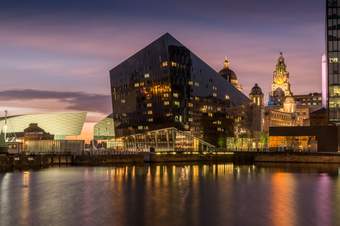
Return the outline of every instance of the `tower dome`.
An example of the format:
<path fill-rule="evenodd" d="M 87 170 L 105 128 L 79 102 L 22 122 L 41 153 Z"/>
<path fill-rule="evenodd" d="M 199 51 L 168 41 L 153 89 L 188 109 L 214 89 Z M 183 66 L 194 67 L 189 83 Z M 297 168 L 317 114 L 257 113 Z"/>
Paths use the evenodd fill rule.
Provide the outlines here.
<path fill-rule="evenodd" d="M 253 88 L 252 88 L 250 93 L 249 96 L 253 103 L 257 105 L 258 106 L 262 106 L 264 105 L 263 100 L 264 95 L 261 88 L 259 87 L 257 83 L 256 83 Z"/>
<path fill-rule="evenodd" d="M 229 68 L 230 64 L 230 61 L 226 58 L 225 58 L 223 66 L 223 69 L 219 71 L 219 74 L 224 78 L 236 88 L 241 91 L 242 91 L 242 88 L 238 81 L 237 77 L 235 72 Z"/>
<path fill-rule="evenodd" d="M 259 87 L 257 83 L 256 83 L 252 89 L 251 90 L 250 95 L 263 95 L 262 89 Z"/>

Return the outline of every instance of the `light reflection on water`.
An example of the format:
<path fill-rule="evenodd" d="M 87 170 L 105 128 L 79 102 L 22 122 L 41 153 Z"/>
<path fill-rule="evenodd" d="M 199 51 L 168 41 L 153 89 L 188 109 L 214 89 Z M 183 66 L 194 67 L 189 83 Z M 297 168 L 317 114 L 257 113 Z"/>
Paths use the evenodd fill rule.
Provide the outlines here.
<path fill-rule="evenodd" d="M 231 164 L 193 165 L 172 165 L 102 167 L 86 168 L 53 168 L 37 171 L 19 172 L 0 174 L 0 226 L 15 225 L 113 225 L 117 226 L 136 225 L 210 225 L 270 225 L 279 226 L 302 225 L 340 225 L 340 183 L 337 166 L 326 167 L 318 165 L 278 165 L 236 166 Z"/>

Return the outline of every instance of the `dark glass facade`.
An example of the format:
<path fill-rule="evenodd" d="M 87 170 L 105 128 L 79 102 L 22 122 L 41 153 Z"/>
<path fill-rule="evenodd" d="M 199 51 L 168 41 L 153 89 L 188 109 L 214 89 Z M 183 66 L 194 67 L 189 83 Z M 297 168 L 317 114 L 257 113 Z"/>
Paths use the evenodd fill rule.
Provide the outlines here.
<path fill-rule="evenodd" d="M 167 33 L 114 68 L 110 71 L 113 111 L 113 117 L 115 124 L 115 133 L 117 137 L 131 135 L 165 128 L 174 127 L 180 130 L 191 131 L 193 135 L 197 136 L 214 144 L 218 144 L 218 139 L 232 133 L 232 121 L 227 113 L 227 109 L 232 106 L 238 106 L 249 102 L 248 98 L 235 88 L 231 84 L 174 38 Z"/>
<path fill-rule="evenodd" d="M 340 0 L 327 0 L 326 14 L 327 16 L 326 20 L 326 24 L 327 34 L 326 33 L 327 41 L 327 50 L 328 72 L 328 101 L 329 117 L 329 121 L 333 123 L 340 123 Z"/>

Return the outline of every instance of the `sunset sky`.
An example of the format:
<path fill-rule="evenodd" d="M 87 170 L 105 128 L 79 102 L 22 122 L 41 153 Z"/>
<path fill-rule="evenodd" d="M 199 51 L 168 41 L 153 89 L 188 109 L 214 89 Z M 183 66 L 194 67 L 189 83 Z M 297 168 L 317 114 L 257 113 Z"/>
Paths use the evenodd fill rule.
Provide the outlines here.
<path fill-rule="evenodd" d="M 0 117 L 6 108 L 11 114 L 57 111 L 88 111 L 88 126 L 109 114 L 111 110 L 109 80 L 109 70 L 163 34 L 168 32 L 194 52 L 215 69 L 221 69 L 225 55 L 230 59 L 232 68 L 237 74 L 246 94 L 255 83 L 259 83 L 267 97 L 270 90 L 273 70 L 280 51 L 284 53 L 288 67 L 293 94 L 307 93 L 321 90 L 321 57 L 324 52 L 324 1 L 320 0 L 213 0 L 209 1 L 193 0 L 174 0 L 170 1 L 148 0 L 139 1 L 125 0 L 60 0 L 56 1 L 38 0 L 0 0 Z"/>

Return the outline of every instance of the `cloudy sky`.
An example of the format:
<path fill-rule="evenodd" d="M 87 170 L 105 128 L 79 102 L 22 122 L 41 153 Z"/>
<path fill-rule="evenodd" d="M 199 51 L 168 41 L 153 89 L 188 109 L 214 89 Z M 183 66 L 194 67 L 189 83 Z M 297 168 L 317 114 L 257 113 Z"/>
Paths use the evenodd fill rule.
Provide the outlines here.
<path fill-rule="evenodd" d="M 321 90 L 321 57 L 324 51 L 324 0 L 212 0 L 208 1 L 194 0 L 134 0 L 57 0 L 0 0 L 0 116 L 5 108 L 12 114 L 55 111 L 89 111 L 88 122 L 95 122 L 111 112 L 109 80 L 109 70 L 122 61 L 152 41 L 166 32 L 170 33 L 210 65 L 217 70 L 221 68 L 225 56 L 231 59 L 231 67 L 237 74 L 246 94 L 255 82 L 259 83 L 266 94 L 270 91 L 273 70 L 280 51 L 284 52 L 290 73 L 293 93 L 298 94 Z"/>

